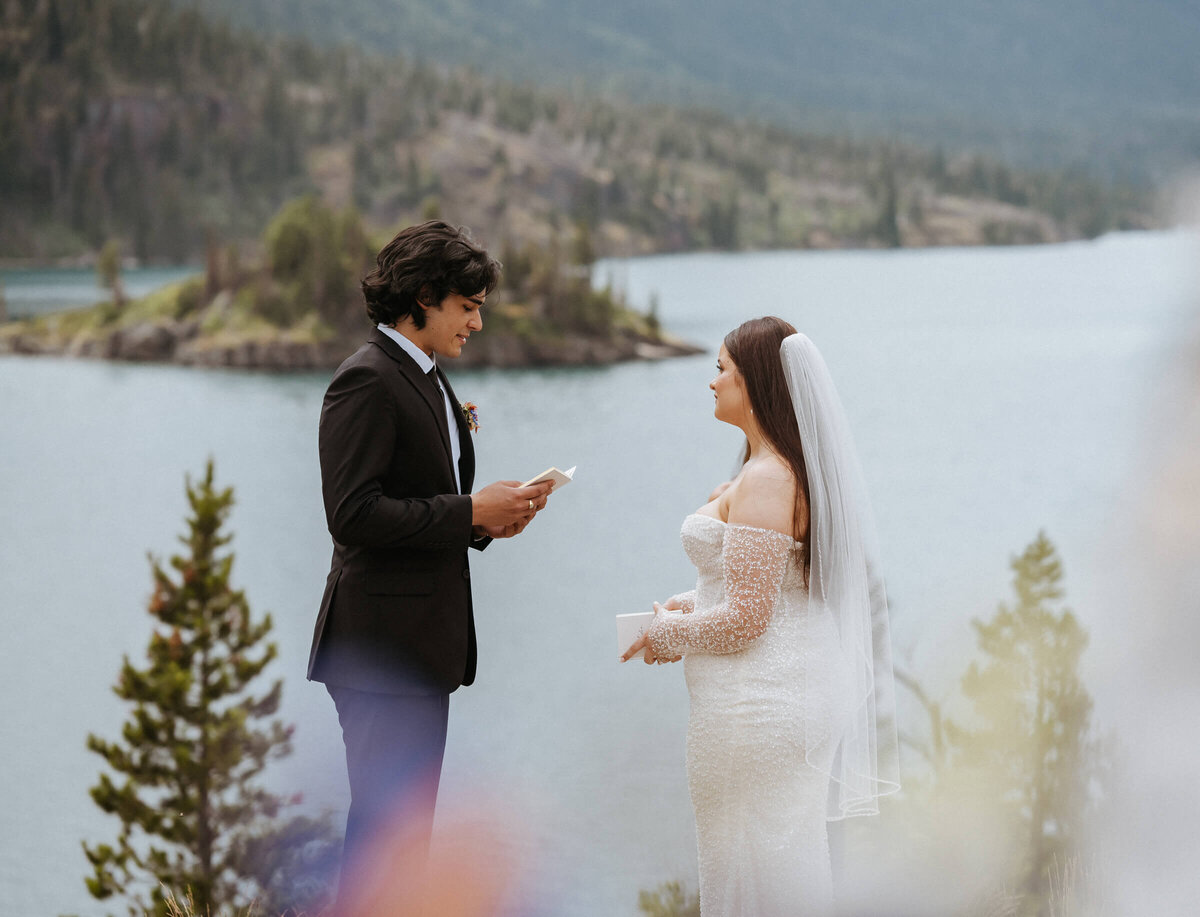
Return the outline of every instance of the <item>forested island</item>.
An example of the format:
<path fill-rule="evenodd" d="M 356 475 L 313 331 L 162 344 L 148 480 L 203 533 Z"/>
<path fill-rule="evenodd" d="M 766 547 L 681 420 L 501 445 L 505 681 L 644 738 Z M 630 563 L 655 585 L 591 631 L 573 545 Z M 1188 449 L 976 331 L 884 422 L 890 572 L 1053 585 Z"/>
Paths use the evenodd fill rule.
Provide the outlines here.
<path fill-rule="evenodd" d="M 320 262 L 344 265 L 337 284 L 318 278 L 301 291 L 270 253 L 271 221 L 297 201 L 315 202 L 374 245 L 401 226 L 436 216 L 469 228 L 506 263 L 508 307 L 495 310 L 492 330 L 507 323 L 512 334 L 473 350 L 488 364 L 601 361 L 650 353 L 666 343 L 611 294 L 584 292 L 580 283 L 594 257 L 700 250 L 894 247 L 1055 242 L 1157 224 L 1151 192 L 1104 183 L 1083 173 L 1018 171 L 984 157 L 900 144 L 812 135 L 705 110 L 685 110 L 505 82 L 456 64 L 440 66 L 291 38 L 257 36 L 160 0 L 15 0 L 0 9 L 0 259 L 9 264 L 93 264 L 106 246 L 134 263 L 206 263 L 205 279 L 133 307 L 118 304 L 4 336 L 5 346 L 123 357 L 168 350 L 173 360 L 240 365 L 325 365 L 346 339 L 350 275 L 361 266 L 358 242 L 325 254 L 326 237 L 315 240 Z"/>
<path fill-rule="evenodd" d="M 0 326 L 0 353 L 50 354 L 199 366 L 300 370 L 335 367 L 364 340 L 368 325 L 359 285 L 382 242 L 373 242 L 353 208 L 337 212 L 312 195 L 287 204 L 269 225 L 250 262 L 242 245 L 209 246 L 203 274 L 133 301 L 125 301 L 115 247 L 107 246 L 101 257 L 101 273 L 113 299 L 95 307 L 55 313 Z M 663 332 L 652 309 L 647 315 L 630 308 L 612 288 L 593 288 L 590 249 L 585 235 L 578 235 L 569 251 L 545 251 L 529 246 L 505 250 L 506 270 L 484 313 L 488 333 L 478 337 L 456 362 L 460 365 L 501 367 L 605 364 L 624 360 L 652 359 L 696 353 L 700 350 Z"/>

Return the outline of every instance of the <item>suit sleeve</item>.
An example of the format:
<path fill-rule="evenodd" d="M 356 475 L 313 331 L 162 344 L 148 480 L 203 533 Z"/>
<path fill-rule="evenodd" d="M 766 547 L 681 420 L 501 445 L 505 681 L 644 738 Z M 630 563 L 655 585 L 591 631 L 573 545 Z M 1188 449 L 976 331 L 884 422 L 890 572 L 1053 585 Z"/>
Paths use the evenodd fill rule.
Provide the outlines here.
<path fill-rule="evenodd" d="M 361 365 L 344 369 L 334 377 L 325 396 L 318 433 L 323 495 L 328 526 L 333 538 L 341 544 L 374 547 L 406 547 L 436 549 L 466 547 L 471 540 L 471 499 L 469 495 L 445 494 L 428 497 L 398 498 L 385 495 L 382 487 L 394 462 L 399 430 L 397 411 L 384 381 L 373 367 Z"/>

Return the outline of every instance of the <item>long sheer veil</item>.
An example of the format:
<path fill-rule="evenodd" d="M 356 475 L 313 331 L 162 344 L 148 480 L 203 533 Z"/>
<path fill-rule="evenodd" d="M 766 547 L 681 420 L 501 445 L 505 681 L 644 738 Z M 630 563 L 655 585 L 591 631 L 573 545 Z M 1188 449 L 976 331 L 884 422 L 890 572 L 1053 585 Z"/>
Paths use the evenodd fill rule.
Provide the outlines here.
<path fill-rule="evenodd" d="M 784 338 L 779 351 L 801 438 L 809 486 L 810 605 L 827 607 L 836 622 L 851 689 L 846 705 L 840 744 L 832 767 L 828 819 L 878 813 L 878 798 L 899 790 L 898 744 L 887 601 L 879 564 L 875 528 L 862 472 L 843 408 L 825 362 L 809 337 L 798 333 Z"/>

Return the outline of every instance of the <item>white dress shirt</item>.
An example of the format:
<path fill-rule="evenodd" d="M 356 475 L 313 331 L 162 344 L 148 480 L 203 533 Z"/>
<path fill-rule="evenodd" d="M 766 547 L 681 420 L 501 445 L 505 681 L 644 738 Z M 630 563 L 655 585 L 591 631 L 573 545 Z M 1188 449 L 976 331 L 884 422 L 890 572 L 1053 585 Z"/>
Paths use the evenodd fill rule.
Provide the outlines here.
<path fill-rule="evenodd" d="M 461 454 L 461 448 L 456 410 L 440 380 L 440 376 L 435 373 L 434 378 L 441 393 L 447 420 L 456 488 L 461 494 L 461 482 L 459 472 L 459 462 Z M 423 373 L 427 375 L 436 365 L 436 360 L 425 352 L 403 334 L 389 326 L 380 323 L 377 328 L 398 344 L 417 364 Z"/>

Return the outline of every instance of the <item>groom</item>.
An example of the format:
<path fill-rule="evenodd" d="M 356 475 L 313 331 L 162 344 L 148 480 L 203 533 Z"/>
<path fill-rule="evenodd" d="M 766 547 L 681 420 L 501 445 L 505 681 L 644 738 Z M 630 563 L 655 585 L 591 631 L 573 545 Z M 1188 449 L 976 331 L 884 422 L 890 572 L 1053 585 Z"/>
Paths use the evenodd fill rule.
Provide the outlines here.
<path fill-rule="evenodd" d="M 418 870 L 429 842 L 446 737 L 449 694 L 476 677 L 476 645 L 467 548 L 484 549 L 492 539 L 518 535 L 548 500 L 549 483 L 525 488 L 515 481 L 500 481 L 471 493 L 475 464 L 470 422 L 439 366 L 439 358 L 456 358 L 471 334 L 481 330 L 485 299 L 498 283 L 500 266 L 462 230 L 434 221 L 402 230 L 378 255 L 377 266 L 362 282 L 368 316 L 375 326 L 366 343 L 335 372 L 324 399 L 319 425 L 319 451 L 326 518 L 334 543 L 332 563 L 318 615 L 308 668 L 308 679 L 323 682 L 333 699 L 343 733 L 351 794 L 339 897 L 339 912 L 374 866 L 370 858 L 401 831 L 406 836 L 410 863 L 386 865 Z"/>

